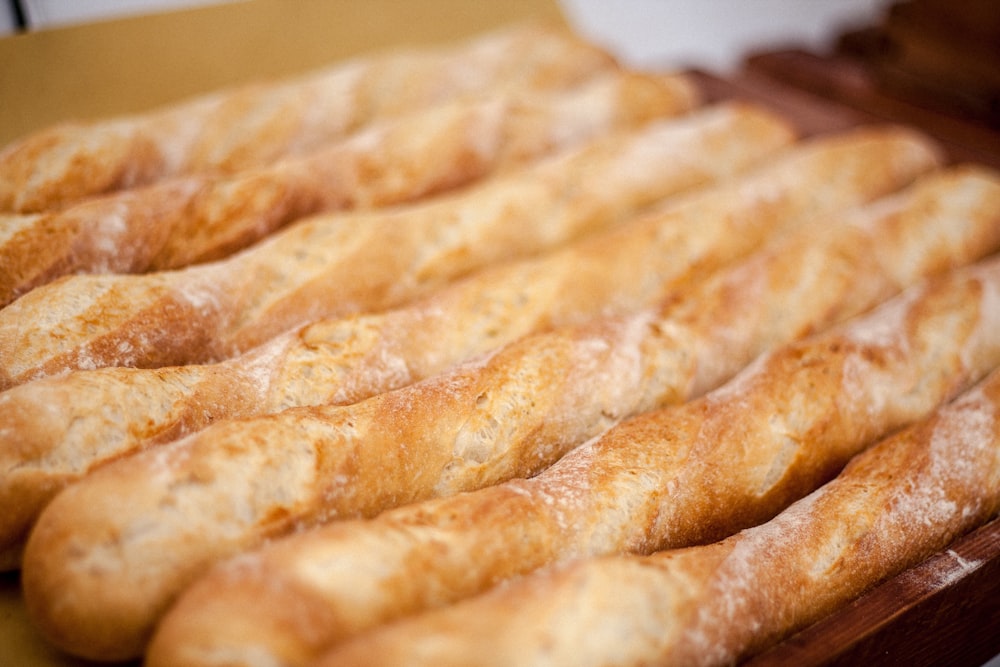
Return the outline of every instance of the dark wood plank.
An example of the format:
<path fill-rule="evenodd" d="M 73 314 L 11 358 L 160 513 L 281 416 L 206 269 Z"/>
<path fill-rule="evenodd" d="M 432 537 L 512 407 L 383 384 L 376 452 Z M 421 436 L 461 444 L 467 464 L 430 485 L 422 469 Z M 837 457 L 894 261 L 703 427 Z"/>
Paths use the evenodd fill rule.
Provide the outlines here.
<path fill-rule="evenodd" d="M 730 100 L 741 100 L 759 104 L 772 109 L 792 122 L 803 137 L 845 130 L 864 123 L 884 122 L 883 119 L 864 113 L 845 105 L 836 104 L 823 99 L 812 93 L 751 72 L 744 72 L 724 78 L 704 71 L 692 71 L 691 75 L 696 80 L 708 103 Z"/>
<path fill-rule="evenodd" d="M 738 78 L 751 77 L 757 80 L 768 80 L 791 89 L 807 92 L 832 104 L 851 108 L 868 118 L 911 125 L 921 129 L 941 142 L 954 160 L 976 162 L 1000 167 L 1000 132 L 976 121 L 896 97 L 884 91 L 872 73 L 860 62 L 850 58 L 821 56 L 798 50 L 787 50 L 755 54 L 746 59 L 746 70 Z"/>
<path fill-rule="evenodd" d="M 845 608 L 746 663 L 747 667 L 771 667 L 793 665 L 798 667 L 875 665 L 976 667 L 1000 653 L 1000 520 L 996 520 L 958 540 L 947 550 L 878 586 Z"/>
<path fill-rule="evenodd" d="M 880 24 L 841 36 L 837 44 L 837 53 L 860 58 L 884 89 L 923 104 L 953 113 L 959 112 L 1000 130 L 1000 17 L 995 0 L 907 0 L 893 4 Z"/>

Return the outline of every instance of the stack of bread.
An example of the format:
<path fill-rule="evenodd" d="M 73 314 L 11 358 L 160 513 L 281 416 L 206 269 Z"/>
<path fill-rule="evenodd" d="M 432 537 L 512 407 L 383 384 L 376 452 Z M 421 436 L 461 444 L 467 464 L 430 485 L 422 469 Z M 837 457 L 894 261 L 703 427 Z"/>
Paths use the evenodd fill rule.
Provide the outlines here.
<path fill-rule="evenodd" d="M 932 139 L 906 127 L 879 125 L 802 138 L 791 120 L 747 102 L 706 103 L 684 73 L 634 72 L 560 26 L 517 25 L 438 48 L 365 54 L 296 79 L 222 91 L 141 115 L 54 127 L 7 146 L 0 160 L 0 563 L 19 570 L 26 609 L 40 633 L 57 648 L 86 659 L 170 666 L 730 664 L 755 654 L 949 544 L 1000 511 L 1000 340 L 1000 175 L 977 165 L 949 165 Z"/>

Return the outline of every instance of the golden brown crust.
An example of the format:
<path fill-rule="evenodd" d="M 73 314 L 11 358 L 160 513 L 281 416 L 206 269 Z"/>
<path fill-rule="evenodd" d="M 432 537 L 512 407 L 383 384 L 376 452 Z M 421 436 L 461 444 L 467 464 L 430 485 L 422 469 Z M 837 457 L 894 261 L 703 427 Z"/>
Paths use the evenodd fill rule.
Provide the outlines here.
<path fill-rule="evenodd" d="M 99 465 L 133 453 L 137 441 L 148 447 L 173 440 L 203 427 L 217 417 L 237 418 L 254 414 L 253 392 L 260 391 L 261 377 L 250 364 L 238 369 L 221 365 L 211 373 L 201 373 L 197 367 L 171 367 L 165 371 L 155 370 L 116 369 L 116 375 L 126 375 L 125 381 L 117 383 L 102 382 L 100 371 L 79 374 L 69 383 L 56 378 L 24 385 L 0 394 L 0 417 L 3 445 L 0 452 L 0 504 L 9 510 L 0 515 L 0 553 L 6 561 L 4 569 L 18 569 L 20 552 L 34 519 L 48 500 L 60 489 Z M 146 400 L 169 392 L 178 399 L 172 402 Z M 129 409 L 140 403 L 140 411 Z"/>
<path fill-rule="evenodd" d="M 856 456 L 838 477 L 766 523 L 707 546 L 664 552 L 645 557 L 608 557 L 569 563 L 460 604 L 369 633 L 328 653 L 315 667 L 362 665 L 546 664 L 550 665 L 735 664 L 853 599 L 874 584 L 922 560 L 1000 512 L 1000 372 L 994 371 L 986 380 L 928 418 Z M 963 568 L 975 568 L 978 564 L 964 561 Z"/>
<path fill-rule="evenodd" d="M 287 665 L 347 664 L 571 664 L 730 663 L 750 655 L 1000 512 L 1000 375 L 924 422 L 859 455 L 872 441 L 927 415 L 1000 363 L 1000 258 L 967 266 L 1000 249 L 1000 174 L 973 167 L 940 170 L 901 194 L 869 203 L 939 163 L 932 142 L 903 128 L 872 128 L 795 147 L 791 125 L 757 106 L 731 102 L 665 122 L 699 103 L 689 79 L 626 72 L 606 53 L 557 26 L 516 26 L 450 46 L 373 54 L 292 79 L 226 90 L 133 116 L 53 127 L 0 150 L 0 509 L 0 569 L 19 567 L 29 616 L 56 646 L 99 661 L 144 657 L 149 667 Z M 938 278 L 882 303 L 915 281 Z M 853 457 L 842 476 L 810 495 Z"/>
<path fill-rule="evenodd" d="M 267 164 L 287 155 L 304 153 L 371 122 L 452 98 L 508 88 L 557 88 L 572 85 L 595 73 L 616 66 L 609 55 L 557 26 L 521 24 L 448 46 L 368 55 L 293 79 L 249 85 L 188 100 L 145 114 L 91 123 L 70 123 L 49 128 L 0 150 L 0 211 L 37 212 L 58 208 L 88 196 L 154 182 L 167 177 L 207 171 L 230 173 Z"/>
<path fill-rule="evenodd" d="M 1000 346 L 990 335 L 1000 321 L 1000 262 L 904 298 L 872 319 L 781 350 L 763 367 L 698 401 L 661 413 L 650 413 L 615 427 L 602 438 L 575 450 L 535 478 L 386 513 L 369 523 L 333 525 L 240 560 L 235 569 L 257 573 L 249 580 L 227 571 L 199 582 L 166 619 L 149 658 L 168 665 L 187 649 L 185 633 L 198 643 L 191 651 L 239 651 L 230 640 L 246 636 L 245 649 L 266 654 L 269 640 L 289 652 L 306 654 L 370 624 L 475 593 L 501 580 L 574 555 L 648 550 L 714 539 L 769 516 L 816 485 L 868 441 L 926 413 L 1000 361 Z M 968 233 L 971 239 L 997 224 L 989 200 L 1000 196 L 1000 180 L 960 171 L 928 178 L 905 197 L 882 201 L 838 225 L 818 221 L 694 290 L 701 294 L 666 311 L 659 324 L 677 342 L 655 346 L 664 357 L 646 363 L 645 373 L 664 373 L 649 384 L 676 391 L 675 399 L 687 398 L 723 379 L 724 365 L 736 370 L 767 346 L 877 303 L 899 286 L 920 279 L 911 260 L 917 247 L 888 243 L 894 234 L 923 239 L 927 273 L 945 269 L 934 254 L 970 210 L 976 212 L 983 226 Z M 231 613 L 227 591 L 267 581 L 280 589 L 286 583 L 297 592 L 298 608 L 337 622 L 320 628 L 305 625 L 297 640 L 269 625 L 268 611 Z M 849 394 L 832 386 L 858 372 L 873 381 Z M 358 486 L 383 491 L 390 473 L 382 471 L 380 481 L 358 477 Z M 480 479 L 472 465 L 466 490 L 497 482 L 497 477 Z M 211 639 L 202 630 L 206 618 L 228 617 L 228 624 L 214 623 Z M 953 265 L 971 260 L 962 250 L 951 249 Z M 729 298 L 727 310 L 706 306 L 722 296 Z M 790 441 L 800 442 L 797 459 L 786 450 Z M 998 248 L 997 234 L 979 254 Z M 535 403 L 540 421 L 554 418 Z M 706 373 L 707 360 L 725 361 Z M 371 581 L 358 581 L 362 571 L 372 572 Z M 671 354 L 685 362 L 666 365 Z M 428 450 L 413 455 L 424 462 Z M 448 492 L 463 490 L 453 482 Z"/>
<path fill-rule="evenodd" d="M 115 365 L 144 367 L 203 362 L 233 356 L 298 325 L 323 318 L 387 308 L 413 299 L 488 264 L 540 252 L 617 224 L 653 202 L 740 171 L 793 140 L 786 122 L 763 110 L 741 105 L 724 105 L 590 142 L 580 148 L 448 196 L 383 211 L 329 214 L 299 221 L 229 259 L 176 271 L 133 275 L 67 277 L 33 290 L 0 311 L 0 389 L 70 369 Z M 43 336 L 25 326 L 46 327 Z"/>
<path fill-rule="evenodd" d="M 526 337 L 488 356 L 416 385 L 343 407 L 298 408 L 255 420 L 220 422 L 191 437 L 106 466 L 59 494 L 43 513 L 28 544 L 24 562 L 25 593 L 44 628 L 58 622 L 54 637 L 78 651 L 141 650 L 158 612 L 209 563 L 302 524 L 375 513 L 414 500 L 476 488 L 537 472 L 573 447 L 636 412 L 688 398 L 724 380 L 759 352 L 873 304 L 928 271 L 940 270 L 942 257 L 961 264 L 1000 245 L 992 198 L 1000 197 L 1000 186 L 985 175 L 965 172 L 930 177 L 896 199 L 876 204 L 834 225 L 822 219 L 800 237 L 794 253 L 780 247 L 729 271 L 707 295 L 727 294 L 739 307 L 709 318 L 695 295 L 660 314 L 654 310 Z M 873 253 L 885 224 L 915 237 L 903 256 Z M 103 607 L 98 591 L 111 581 L 128 592 L 127 614 Z M 123 635 L 111 646 L 94 646 L 89 626 L 112 622 Z M 103 538 L 116 535 L 113 548 L 101 549 L 102 568 L 83 568 L 74 553 L 96 554 Z M 969 249 L 964 241 L 983 235 L 983 227 L 995 230 L 987 245 Z M 108 497 L 129 497 L 128 506 L 106 513 Z M 147 616 L 137 614 L 133 602 L 148 593 Z M 922 241 L 929 246 L 916 263 L 909 253 Z M 61 617 L 52 619 L 45 612 L 58 599 Z M 944 235 L 960 240 L 960 250 L 940 243 Z M 761 284 L 778 275 L 784 279 L 759 294 Z M 828 243 L 815 244 L 817 234 L 827 235 Z M 792 280 L 789 271 L 801 271 L 801 280 Z"/>
<path fill-rule="evenodd" d="M 682 76 L 655 77 L 612 70 L 564 91 L 519 92 L 440 105 L 370 125 L 366 130 L 303 156 L 232 175 L 198 174 L 131 189 L 78 204 L 61 211 L 6 221 L 7 229 L 16 222 L 19 227 L 0 241 L 0 307 L 22 294 L 61 275 L 73 273 L 131 273 L 178 268 L 223 257 L 245 247 L 294 220 L 321 211 L 377 207 L 408 201 L 449 189 L 608 132 L 620 130 L 691 109 L 696 99 L 692 82 Z"/>
<path fill-rule="evenodd" d="M 330 403 L 346 404 L 423 379 L 538 329 L 582 322 L 590 317 L 644 306 L 751 250 L 768 236 L 812 216 L 850 206 L 894 190 L 934 164 L 932 148 L 920 137 L 891 127 L 851 132 L 809 142 L 745 176 L 698 192 L 636 218 L 617 228 L 539 257 L 487 269 L 411 305 L 384 313 L 320 322 L 278 338 L 238 358 L 206 367 L 193 365 L 155 369 L 105 368 L 56 376 L 21 385 L 0 394 L 0 434 L 16 446 L 0 448 L 0 495 L 11 509 L 0 521 L 0 551 L 19 551 L 19 543 L 44 503 L 55 491 L 105 461 L 194 432 L 219 419 L 260 415 L 292 407 Z"/>

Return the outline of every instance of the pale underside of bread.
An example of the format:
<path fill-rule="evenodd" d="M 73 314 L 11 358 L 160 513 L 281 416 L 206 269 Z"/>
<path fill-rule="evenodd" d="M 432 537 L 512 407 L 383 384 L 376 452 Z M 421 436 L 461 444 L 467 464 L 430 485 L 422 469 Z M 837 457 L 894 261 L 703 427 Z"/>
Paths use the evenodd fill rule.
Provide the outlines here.
<path fill-rule="evenodd" d="M 88 656 L 123 657 L 140 652 L 156 621 L 172 599 L 210 563 L 305 524 L 379 512 L 415 500 L 468 490 L 539 472 L 571 448 L 598 435 L 632 413 L 688 399 L 720 383 L 766 349 L 866 309 L 924 275 L 977 259 L 1000 245 L 995 205 L 1000 187 L 991 174 L 965 169 L 927 177 L 899 196 L 819 221 L 756 255 L 666 306 L 522 338 L 490 355 L 414 385 L 351 405 L 293 409 L 253 420 L 220 422 L 194 435 L 102 467 L 60 493 L 43 512 L 28 542 L 23 563 L 24 594 L 37 623 L 55 643 Z"/>
<path fill-rule="evenodd" d="M 384 313 L 320 322 L 275 339 L 235 359 L 213 365 L 192 365 L 153 369 L 106 368 L 55 376 L 20 385 L 0 394 L 0 505 L 13 509 L 0 518 L 0 562 L 15 566 L 28 529 L 46 501 L 61 487 L 104 462 L 192 433 L 219 419 L 257 416 L 292 407 L 330 403 L 347 404 L 421 380 L 536 330 L 579 323 L 591 317 L 646 306 L 760 245 L 767 237 L 820 214 L 855 205 L 893 191 L 935 164 L 934 150 L 922 137 L 894 128 L 874 128 L 808 141 L 744 176 L 672 201 L 619 227 L 539 257 L 486 269 L 409 306 Z"/>
<path fill-rule="evenodd" d="M 857 455 L 837 478 L 795 503 L 768 522 L 712 544 L 643 556 L 616 556 L 579 560 L 535 574 L 474 599 L 371 632 L 328 653 L 315 667 L 358 665 L 573 665 L 733 665 L 842 606 L 878 582 L 921 561 L 1000 511 L 1000 372 L 995 371 L 981 383 L 924 420 Z M 960 566 L 973 570 L 979 563 L 965 561 Z"/>
<path fill-rule="evenodd" d="M 151 664 L 214 664 L 191 659 L 198 655 L 276 654 L 285 664 L 306 664 L 317 650 L 381 622 L 473 595 L 501 581 L 562 560 L 601 554 L 648 551 L 714 540 L 767 518 L 829 477 L 864 445 L 924 415 L 1000 363 L 1000 344 L 992 334 L 1000 323 L 1000 259 L 974 268 L 908 291 L 870 315 L 764 356 L 727 384 L 687 404 L 635 417 L 571 452 L 537 476 L 389 511 L 369 521 L 334 523 L 243 556 L 193 585 L 166 617 L 148 656 Z M 836 255 L 859 242 L 844 238 L 823 256 L 814 254 L 804 260 L 828 269 L 822 281 L 834 280 L 833 271 L 845 276 L 860 269 Z M 894 240 L 919 231 L 905 224 L 880 238 L 893 266 L 906 266 L 908 251 L 889 249 Z M 272 603 L 246 610 L 246 601 L 255 597 Z M 730 286 L 745 283 L 749 272 L 732 275 Z M 786 245 L 779 256 L 795 255 Z M 206 618 L 227 618 L 206 626 Z M 782 278 L 802 278 L 790 270 Z"/>
<path fill-rule="evenodd" d="M 135 273 L 176 268 L 226 257 L 296 219 L 323 211 L 378 207 L 413 200 L 474 181 L 507 168 L 571 146 L 596 135 L 639 125 L 652 119 L 676 115 L 692 108 L 697 101 L 693 84 L 683 76 L 647 76 L 612 69 L 569 89 L 557 91 L 518 91 L 440 105 L 388 119 L 310 153 L 232 175 L 201 173 L 118 192 L 57 211 L 5 223 L 5 231 L 0 233 L 0 306 L 58 276 L 76 273 Z"/>
<path fill-rule="evenodd" d="M 233 356 L 294 327 L 324 318 L 389 308 L 407 302 L 492 263 L 532 255 L 617 224 L 659 200 L 739 172 L 789 144 L 794 139 L 787 122 L 762 109 L 742 104 L 724 104 L 589 142 L 576 149 L 447 196 L 385 210 L 325 214 L 298 221 L 228 259 L 175 271 L 130 275 L 71 275 L 32 290 L 0 311 L 0 389 L 70 369 L 122 366 L 153 367 L 205 362 Z"/>
<path fill-rule="evenodd" d="M 99 121 L 67 123 L 48 128 L 14 143 L 0 151 L 0 211 L 29 213 L 56 209 L 89 196 L 155 182 L 172 176 L 209 171 L 230 173 L 267 164 L 283 157 L 307 152 L 372 122 L 454 98 L 507 89 L 553 89 L 572 85 L 600 71 L 617 67 L 610 55 L 555 25 L 518 25 L 447 46 L 402 50 L 364 55 L 294 79 L 263 82 L 220 91 L 141 114 Z"/>

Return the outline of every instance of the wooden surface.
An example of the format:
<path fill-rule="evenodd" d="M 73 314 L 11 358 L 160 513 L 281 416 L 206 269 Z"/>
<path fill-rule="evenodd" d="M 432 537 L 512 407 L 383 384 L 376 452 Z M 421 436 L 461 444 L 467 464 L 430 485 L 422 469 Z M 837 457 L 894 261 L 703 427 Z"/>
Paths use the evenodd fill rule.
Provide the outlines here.
<path fill-rule="evenodd" d="M 801 51 L 781 51 L 756 54 L 748 58 L 745 69 L 738 73 L 724 78 L 705 72 L 694 72 L 710 100 L 738 98 L 762 103 L 778 110 L 793 120 L 804 134 L 815 134 L 870 123 L 900 123 L 922 129 L 940 142 L 953 162 L 976 162 L 1000 168 L 1000 132 L 973 121 L 944 114 L 889 95 L 878 89 L 870 74 L 857 63 L 845 58 L 825 57 Z"/>
<path fill-rule="evenodd" d="M 747 662 L 745 667 L 818 666 L 897 665 L 901 667 L 978 666 L 1000 653 L 1000 519 L 958 540 L 947 550 L 930 558 L 922 564 L 886 581 L 836 614 L 802 631 L 771 650 Z"/>

